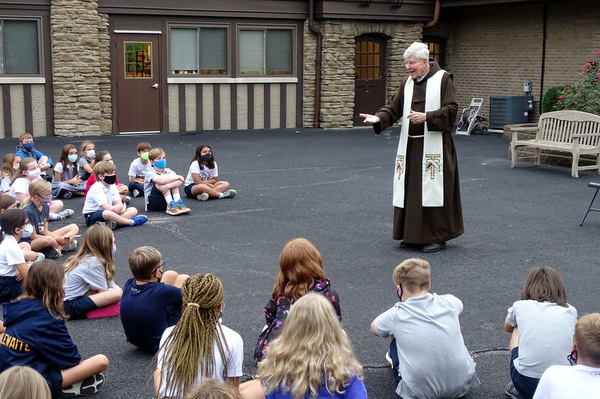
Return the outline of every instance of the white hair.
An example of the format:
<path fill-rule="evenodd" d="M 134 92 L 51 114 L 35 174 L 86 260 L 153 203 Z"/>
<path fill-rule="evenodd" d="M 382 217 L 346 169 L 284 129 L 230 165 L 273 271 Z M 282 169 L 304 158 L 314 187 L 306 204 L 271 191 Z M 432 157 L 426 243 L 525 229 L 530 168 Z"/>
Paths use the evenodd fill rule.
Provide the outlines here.
<path fill-rule="evenodd" d="M 429 58 L 429 49 L 427 45 L 423 43 L 418 42 L 414 42 L 406 49 L 403 55 L 404 59 L 408 58 L 410 56 L 415 56 L 417 61 L 428 60 Z"/>

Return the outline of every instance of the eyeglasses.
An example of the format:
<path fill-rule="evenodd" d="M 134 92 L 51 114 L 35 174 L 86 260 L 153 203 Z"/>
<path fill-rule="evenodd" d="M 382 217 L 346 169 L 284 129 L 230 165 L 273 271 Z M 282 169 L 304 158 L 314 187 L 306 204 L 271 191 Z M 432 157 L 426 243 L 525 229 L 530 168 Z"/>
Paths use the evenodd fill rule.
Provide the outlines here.
<path fill-rule="evenodd" d="M 567 357 L 567 359 L 572 366 L 576 365 L 577 364 L 577 360 L 578 354 L 576 350 L 573 350 Z"/>
<path fill-rule="evenodd" d="M 407 67 L 411 67 L 423 61 L 406 61 L 408 62 L 404 62 L 404 66 Z"/>
<path fill-rule="evenodd" d="M 155 270 L 154 272 L 159 271 L 160 271 L 162 275 L 163 271 L 164 270 L 162 270 L 165 265 L 166 262 L 163 260 Z"/>

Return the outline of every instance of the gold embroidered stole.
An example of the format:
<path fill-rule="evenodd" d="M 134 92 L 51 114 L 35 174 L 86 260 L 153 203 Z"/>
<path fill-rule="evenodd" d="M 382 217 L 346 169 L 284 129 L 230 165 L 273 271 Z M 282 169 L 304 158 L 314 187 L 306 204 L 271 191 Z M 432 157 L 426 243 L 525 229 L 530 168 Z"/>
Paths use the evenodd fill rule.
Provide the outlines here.
<path fill-rule="evenodd" d="M 443 180 L 443 143 L 441 131 L 429 131 L 426 122 L 424 128 L 422 167 L 422 207 L 441 207 L 444 203 Z M 406 155 L 408 139 L 409 121 L 407 117 L 411 109 L 414 86 L 413 80 L 409 78 L 405 84 L 404 93 L 404 102 L 401 132 L 397 154 L 393 186 L 393 203 L 394 207 L 404 208 L 405 198 L 405 189 Z M 440 70 L 428 79 L 426 89 L 425 112 L 438 110 L 441 106 L 441 83 L 445 70 Z"/>

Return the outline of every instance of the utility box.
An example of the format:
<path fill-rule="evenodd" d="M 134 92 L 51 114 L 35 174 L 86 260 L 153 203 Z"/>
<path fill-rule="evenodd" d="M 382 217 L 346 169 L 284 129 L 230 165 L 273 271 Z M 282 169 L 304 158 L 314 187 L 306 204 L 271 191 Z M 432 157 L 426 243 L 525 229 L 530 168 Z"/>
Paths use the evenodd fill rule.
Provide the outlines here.
<path fill-rule="evenodd" d="M 512 124 L 528 123 L 530 120 L 530 116 L 533 109 L 533 96 L 490 96 L 490 129 L 503 129 L 505 125 Z"/>

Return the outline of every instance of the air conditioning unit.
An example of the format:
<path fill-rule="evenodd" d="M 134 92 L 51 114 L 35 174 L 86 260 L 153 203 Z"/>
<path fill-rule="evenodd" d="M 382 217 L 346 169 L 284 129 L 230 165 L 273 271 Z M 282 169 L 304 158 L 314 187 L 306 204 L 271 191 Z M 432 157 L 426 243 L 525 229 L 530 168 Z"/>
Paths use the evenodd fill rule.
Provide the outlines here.
<path fill-rule="evenodd" d="M 490 129 L 503 129 L 505 125 L 512 124 L 529 123 L 529 116 L 533 109 L 533 96 L 490 96 Z"/>

